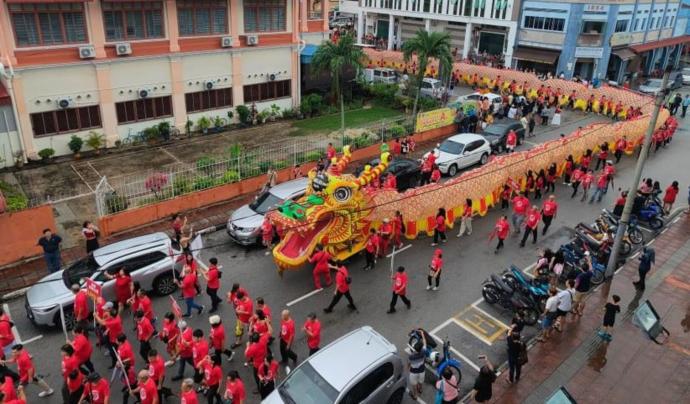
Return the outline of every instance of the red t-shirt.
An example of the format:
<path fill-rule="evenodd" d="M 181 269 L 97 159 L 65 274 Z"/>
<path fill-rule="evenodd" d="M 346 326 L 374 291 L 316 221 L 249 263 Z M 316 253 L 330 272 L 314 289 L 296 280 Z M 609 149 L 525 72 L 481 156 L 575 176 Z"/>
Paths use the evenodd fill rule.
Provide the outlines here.
<path fill-rule="evenodd" d="M 313 335 L 307 335 L 307 344 L 310 349 L 318 348 L 320 343 L 321 331 L 321 323 L 317 320 L 307 320 L 304 325 L 307 331 L 308 331 Z"/>
<path fill-rule="evenodd" d="M 137 323 L 137 339 L 140 341 L 148 341 L 154 333 L 154 329 L 149 319 L 143 316 Z"/>
<path fill-rule="evenodd" d="M 269 220 L 265 220 L 262 224 L 261 228 L 262 232 L 262 237 L 264 241 L 271 241 L 273 237 L 273 227 Z"/>
<path fill-rule="evenodd" d="M 367 251 L 368 252 L 372 254 L 376 252 L 377 246 L 380 244 L 378 234 L 374 234 L 369 237 L 365 246 L 365 247 Z"/>
<path fill-rule="evenodd" d="M 238 403 L 246 399 L 246 394 L 243 382 L 239 379 L 235 379 L 234 381 L 228 381 L 226 384 L 226 394 L 232 401 Z"/>
<path fill-rule="evenodd" d="M 135 364 L 135 358 L 133 350 L 131 345 L 129 341 L 125 341 L 118 347 L 117 351 L 123 363 L 130 366 L 130 367 L 134 368 Z"/>
<path fill-rule="evenodd" d="M 182 294 L 184 298 L 192 298 L 196 296 L 196 276 L 190 273 L 183 278 L 182 285 Z"/>
<path fill-rule="evenodd" d="M 588 174 L 585 174 L 582 180 L 583 189 L 584 188 L 589 188 L 589 187 L 594 179 L 594 175 L 590 173 L 586 173 Z"/>
<path fill-rule="evenodd" d="M 149 365 L 148 369 L 149 371 L 149 375 L 157 384 L 161 379 L 165 374 L 165 363 L 162 357 L 159 355 L 154 358 L 154 359 L 149 361 Z"/>
<path fill-rule="evenodd" d="M 441 178 L 441 173 L 439 169 L 435 169 L 432 171 L 431 180 L 433 182 L 438 182 Z"/>
<path fill-rule="evenodd" d="M 144 296 L 140 298 L 139 303 L 139 309 L 143 311 L 146 318 L 150 319 L 148 320 L 153 320 L 155 317 L 153 310 L 151 299 L 147 296 Z"/>
<path fill-rule="evenodd" d="M 220 285 L 220 281 L 219 272 L 218 268 L 214 265 L 213 265 L 211 266 L 210 266 L 207 274 L 208 278 L 207 283 L 207 287 L 211 289 L 219 289 Z"/>
<path fill-rule="evenodd" d="M 674 188 L 673 186 L 669 186 L 665 191 L 665 196 L 664 194 L 663 202 L 668 203 L 674 203 L 678 193 L 678 189 Z"/>
<path fill-rule="evenodd" d="M 193 340 L 193 332 L 191 328 L 188 328 L 183 331 L 179 340 L 179 344 L 178 348 L 180 356 L 183 358 L 189 358 L 193 356 L 193 349 L 192 347 L 194 343 Z"/>
<path fill-rule="evenodd" d="M 495 228 L 498 238 L 503 240 L 508 236 L 509 230 L 509 223 L 505 220 L 499 220 L 496 225 L 496 228 Z"/>
<path fill-rule="evenodd" d="M 573 181 L 571 182 L 579 182 L 581 179 L 583 175 L 583 171 L 579 169 L 576 169 L 572 174 L 571 180 Z"/>
<path fill-rule="evenodd" d="M 77 358 L 73 355 L 71 356 L 66 356 L 62 358 L 61 367 L 61 372 L 64 379 L 66 380 L 71 372 L 76 369 L 78 369 L 79 365 Z"/>
<path fill-rule="evenodd" d="M 317 252 L 309 259 L 310 263 L 315 263 L 315 269 L 320 270 L 328 270 L 328 262 L 331 258 L 331 255 L 327 252 L 322 250 Z"/>
<path fill-rule="evenodd" d="M 347 292 L 349 290 L 349 286 L 346 280 L 348 276 L 348 272 L 346 267 L 342 266 L 340 267 L 339 267 L 336 273 L 336 285 L 338 292 L 343 293 Z"/>
<path fill-rule="evenodd" d="M 608 181 L 608 176 L 604 174 L 600 174 L 598 178 L 597 179 L 597 187 L 602 189 L 607 187 Z"/>
<path fill-rule="evenodd" d="M 293 318 L 286 321 L 281 321 L 281 339 L 287 343 L 292 342 L 295 334 L 295 327 Z"/>
<path fill-rule="evenodd" d="M 514 197 L 512 202 L 513 206 L 513 210 L 515 214 L 521 215 L 525 215 L 526 211 L 529 206 L 529 200 L 525 197 L 521 195 L 517 195 L 519 196 Z"/>
<path fill-rule="evenodd" d="M 252 315 L 253 309 L 253 303 L 251 299 L 245 296 L 243 300 L 237 302 L 237 316 L 239 320 L 243 323 L 248 323 Z"/>
<path fill-rule="evenodd" d="M 140 402 L 142 404 L 151 404 L 154 402 L 154 398 L 158 395 L 157 387 L 153 379 L 149 378 L 148 380 L 141 385 L 141 389 L 139 390 Z"/>
<path fill-rule="evenodd" d="M 580 163 L 583 168 L 588 168 L 591 161 L 591 156 L 583 156 L 581 159 Z"/>
<path fill-rule="evenodd" d="M 14 337 L 12 331 L 11 322 L 7 314 L 3 314 L 0 318 L 0 350 L 5 347 L 14 343 Z"/>
<path fill-rule="evenodd" d="M 329 162 L 330 162 L 332 158 L 336 156 L 336 150 L 333 146 L 327 148 L 327 158 Z"/>
<path fill-rule="evenodd" d="M 85 291 L 81 290 L 76 294 L 74 302 L 74 314 L 77 321 L 83 320 L 87 318 L 89 314 L 88 302 L 88 298 Z"/>
<path fill-rule="evenodd" d="M 528 214 L 526 220 L 526 226 L 531 229 L 535 229 L 537 226 L 541 217 L 540 213 L 535 209 L 532 209 Z"/>
<path fill-rule="evenodd" d="M 207 386 L 215 386 L 219 385 L 222 379 L 223 372 L 221 366 L 214 366 L 208 365 L 204 370 L 204 378 L 206 382 Z"/>
<path fill-rule="evenodd" d="M 438 272 L 441 271 L 443 263 L 443 259 L 437 256 L 433 256 L 432 260 L 430 265 L 434 272 Z"/>
<path fill-rule="evenodd" d="M 614 166 L 612 165 L 606 165 L 603 170 L 606 175 L 610 177 L 613 177 L 615 174 L 616 170 Z"/>
<path fill-rule="evenodd" d="M 22 350 L 16 359 L 16 363 L 18 370 L 20 378 L 20 382 L 24 382 L 29 383 L 29 371 L 34 369 L 32 361 L 27 351 Z"/>
<path fill-rule="evenodd" d="M 506 140 L 506 145 L 509 146 L 515 146 L 517 142 L 517 137 L 516 133 L 512 130 L 508 133 Z"/>
<path fill-rule="evenodd" d="M 471 205 L 466 205 L 464 210 L 463 213 L 463 217 L 468 218 L 472 217 L 473 210 Z"/>
<path fill-rule="evenodd" d="M 399 272 L 394 275 L 392 288 L 394 293 L 401 295 L 405 295 L 406 291 L 406 287 L 408 282 L 408 278 L 406 273 L 402 272 L 402 273 Z"/>
<path fill-rule="evenodd" d="M 4 381 L 4 382 L 0 387 L 0 391 L 2 391 L 3 392 L 5 396 L 5 400 L 13 400 L 17 398 L 16 391 L 14 386 L 13 379 L 9 376 L 5 376 Z"/>
<path fill-rule="evenodd" d="M 379 235 L 380 233 L 383 238 L 389 237 L 392 233 L 392 224 L 390 223 L 382 223 L 382 224 L 379 229 Z"/>
<path fill-rule="evenodd" d="M 110 392 L 109 383 L 105 379 L 101 378 L 98 382 L 94 384 L 89 382 L 85 384 L 85 393 L 86 397 L 90 398 L 92 404 L 104 404 L 107 397 L 109 397 Z"/>
<path fill-rule="evenodd" d="M 84 377 L 83 373 L 80 372 L 82 371 L 77 371 L 77 376 L 73 379 L 72 379 L 68 377 L 66 378 L 66 382 L 68 389 L 69 392 L 72 393 L 76 392 L 82 385 L 84 381 Z"/>
<path fill-rule="evenodd" d="M 558 207 L 557 202 L 548 200 L 550 201 L 544 201 L 542 209 L 544 217 L 545 216 L 552 216 L 556 214 L 557 210 Z"/>
<path fill-rule="evenodd" d="M 616 150 L 620 151 L 624 151 L 626 149 L 627 145 L 627 141 L 624 139 L 619 139 L 616 143 Z"/>
<path fill-rule="evenodd" d="M 119 303 L 125 303 L 131 296 L 131 285 L 132 281 L 130 275 L 120 275 L 119 272 L 116 277 L 115 282 L 116 296 Z"/>
<path fill-rule="evenodd" d="M 211 344 L 214 349 L 221 350 L 224 348 L 225 342 L 225 333 L 224 329 L 222 325 L 212 326 L 210 333 Z"/>
<path fill-rule="evenodd" d="M 436 219 L 436 230 L 438 230 L 440 232 L 445 232 L 446 230 L 446 228 L 445 217 L 441 215 L 437 215 L 435 221 Z"/>
<path fill-rule="evenodd" d="M 189 390 L 191 391 L 183 392 L 181 395 L 181 404 L 198 404 L 198 400 L 197 393 L 193 390 Z"/>
<path fill-rule="evenodd" d="M 167 337 L 168 343 L 169 348 L 173 348 L 177 342 L 175 338 L 179 335 L 180 331 L 175 322 L 176 321 L 170 321 L 165 319 L 163 324 L 163 328 L 160 334 L 161 340 L 163 337 Z"/>
<path fill-rule="evenodd" d="M 251 362 L 253 367 L 258 369 L 258 368 L 264 360 L 267 353 L 266 345 L 260 342 L 256 343 L 251 343 L 248 347 L 245 352 L 245 356 L 247 360 L 247 362 Z"/>
<path fill-rule="evenodd" d="M 192 351 L 193 362 L 196 368 L 201 360 L 202 360 L 208 355 L 209 351 L 209 345 L 207 341 L 203 339 L 193 342 Z"/>
<path fill-rule="evenodd" d="M 264 381 L 275 380 L 276 376 L 277 376 L 279 364 L 276 360 L 273 360 L 268 367 L 265 363 L 265 361 L 259 366 L 258 371 L 259 376 L 260 380 Z"/>
<path fill-rule="evenodd" d="M 117 316 L 105 320 L 104 326 L 108 334 L 109 341 L 114 344 L 116 341 L 118 336 L 123 333 L 122 322 L 120 316 L 116 315 Z"/>

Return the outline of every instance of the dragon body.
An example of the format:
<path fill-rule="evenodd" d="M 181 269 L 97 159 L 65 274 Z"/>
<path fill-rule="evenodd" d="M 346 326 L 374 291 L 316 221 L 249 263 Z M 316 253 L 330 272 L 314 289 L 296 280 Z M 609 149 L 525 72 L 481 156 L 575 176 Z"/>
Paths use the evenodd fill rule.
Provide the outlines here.
<path fill-rule="evenodd" d="M 350 160 L 350 150 L 346 147 L 342 156 L 323 173 L 318 174 L 313 170 L 309 173 L 310 183 L 305 196 L 296 202 L 288 202 L 268 216 L 276 226 L 283 229 L 284 236 L 272 252 L 280 271 L 298 268 L 306 263 L 318 243 L 337 259 L 345 259 L 363 250 L 371 226 L 376 227 L 386 218 L 392 218 L 397 210 L 402 213 L 405 225 L 405 236 L 411 239 L 423 232 L 432 234 L 435 223 L 435 215 L 439 208 L 445 207 L 447 224 L 452 227 L 456 217 L 460 216 L 467 198 L 472 199 L 474 211 L 482 216 L 497 201 L 502 188 L 509 180 L 521 184 L 528 169 L 537 172 L 556 162 L 561 175 L 566 157 L 572 154 L 577 160 L 589 149 L 596 151 L 601 144 L 609 143 L 611 148 L 619 138 L 626 135 L 629 145 L 628 154 L 643 140 L 653 106 L 653 99 L 625 90 L 607 87 L 592 90 L 573 82 L 562 80 L 540 81 L 532 74 L 457 63 L 453 69 L 469 84 L 500 87 L 505 83 L 523 83 L 520 91 L 530 96 L 537 86 L 547 85 L 563 94 L 578 94 L 572 104 L 576 108 L 592 94 L 628 107 L 639 108 L 643 114 L 633 119 L 586 126 L 562 138 L 542 143 L 529 150 L 493 157 L 487 164 L 465 172 L 447 182 L 414 188 L 401 193 L 391 189 L 379 189 L 366 186 L 386 169 L 390 157 L 384 144 L 379 166 L 366 168 L 358 177 L 342 172 Z M 399 53 L 387 52 L 369 52 L 370 65 L 413 69 L 413 65 L 405 65 Z M 657 128 L 665 122 L 670 115 L 663 109 Z M 433 64 L 427 73 L 434 75 Z"/>

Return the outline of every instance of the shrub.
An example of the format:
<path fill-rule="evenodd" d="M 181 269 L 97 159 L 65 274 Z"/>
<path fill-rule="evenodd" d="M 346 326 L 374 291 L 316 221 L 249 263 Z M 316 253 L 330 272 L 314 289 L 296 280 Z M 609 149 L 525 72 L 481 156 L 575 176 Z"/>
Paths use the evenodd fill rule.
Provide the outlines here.
<path fill-rule="evenodd" d="M 238 172 L 234 170 L 229 170 L 225 172 L 221 178 L 221 183 L 226 184 L 235 182 L 239 181 L 240 177 Z"/>
<path fill-rule="evenodd" d="M 204 177 L 199 177 L 194 181 L 193 188 L 195 190 L 201 190 L 209 188 L 215 185 L 214 182 L 213 178 L 206 176 L 202 176 Z"/>
<path fill-rule="evenodd" d="M 81 137 L 74 135 L 72 135 L 68 144 L 69 149 L 75 154 L 79 153 L 83 146 L 84 141 Z"/>
<path fill-rule="evenodd" d="M 157 194 L 165 187 L 169 184 L 169 176 L 164 173 L 152 173 L 145 181 L 145 186 L 148 191 Z"/>
<path fill-rule="evenodd" d="M 88 136 L 86 140 L 86 145 L 94 150 L 99 151 L 100 148 L 104 146 L 105 142 L 105 136 L 95 131 L 91 131 Z"/>
<path fill-rule="evenodd" d="M 321 112 L 323 105 L 323 97 L 318 94 L 313 93 L 307 95 L 303 97 L 300 107 L 301 112 L 306 116 L 312 116 Z"/>
<path fill-rule="evenodd" d="M 183 177 L 177 177 L 173 182 L 173 191 L 175 195 L 180 195 L 185 194 L 191 192 L 192 188 L 192 186 L 190 182 L 187 178 Z"/>
<path fill-rule="evenodd" d="M 396 96 L 393 101 L 393 108 L 403 110 L 409 108 L 413 105 L 413 101 L 411 97 L 403 96 Z"/>
<path fill-rule="evenodd" d="M 251 116 L 250 118 L 251 113 L 248 107 L 244 105 L 237 105 L 236 109 L 240 123 L 245 124 L 250 124 L 251 122 Z"/>
<path fill-rule="evenodd" d="M 143 130 L 143 134 L 147 142 L 154 142 L 158 140 L 160 136 L 160 132 L 158 126 L 151 126 L 153 127 L 148 127 Z"/>
<path fill-rule="evenodd" d="M 272 163 L 273 162 L 268 161 L 261 161 L 258 166 L 259 171 L 261 174 L 269 172 L 268 171 L 270 167 L 271 169 Z"/>
<path fill-rule="evenodd" d="M 196 166 L 197 170 L 202 170 L 206 169 L 210 166 L 216 164 L 216 160 L 211 157 L 207 156 L 203 156 L 205 157 L 202 157 L 196 161 Z"/>
<path fill-rule="evenodd" d="M 271 110 L 267 108 L 268 109 L 265 109 L 260 112 L 259 113 L 257 118 L 260 123 L 265 123 L 268 118 L 271 117 Z"/>
<path fill-rule="evenodd" d="M 197 126 L 200 131 L 205 132 L 206 132 L 211 125 L 211 121 L 208 117 L 202 116 L 197 121 Z"/>
<path fill-rule="evenodd" d="M 283 160 L 278 160 L 280 161 L 276 161 L 273 163 L 273 167 L 275 170 L 279 170 L 288 167 L 289 163 L 287 161 Z"/>
<path fill-rule="evenodd" d="M 306 161 L 316 161 L 320 159 L 318 158 L 321 158 L 323 154 L 320 151 L 314 150 L 306 153 L 305 157 Z"/>
<path fill-rule="evenodd" d="M 227 149 L 228 155 L 229 153 L 230 158 L 237 159 L 235 158 L 241 157 L 240 156 L 242 152 L 242 148 L 241 144 L 235 143 L 234 143 Z"/>
<path fill-rule="evenodd" d="M 165 140 L 169 140 L 170 130 L 170 123 L 166 121 L 161 121 L 157 126 L 158 132 L 161 137 Z"/>
<path fill-rule="evenodd" d="M 381 103 L 386 105 L 390 105 L 393 103 L 396 94 L 398 90 L 398 84 L 377 83 L 373 83 L 369 88 L 370 92 L 375 99 Z"/>
<path fill-rule="evenodd" d="M 428 97 L 420 97 L 418 104 L 419 110 L 426 111 L 432 110 L 437 108 L 439 104 L 438 100 L 434 98 Z"/>
<path fill-rule="evenodd" d="M 397 138 L 405 136 L 407 132 L 406 131 L 405 127 L 401 125 L 395 125 L 391 127 L 390 126 L 389 131 L 390 135 L 394 138 Z"/>
<path fill-rule="evenodd" d="M 38 154 L 43 160 L 47 160 L 52 157 L 55 153 L 55 150 L 51 148 L 44 148 L 39 151 Z"/>
<path fill-rule="evenodd" d="M 225 119 L 220 117 L 221 116 L 216 116 L 213 121 L 214 127 L 217 128 L 221 128 L 225 126 L 226 124 L 226 123 Z"/>
<path fill-rule="evenodd" d="M 6 210 L 10 212 L 22 210 L 27 208 L 29 203 L 28 198 L 20 191 L 6 182 L 0 181 L 0 191 L 5 198 Z"/>
<path fill-rule="evenodd" d="M 110 214 L 116 213 L 120 211 L 126 210 L 128 207 L 128 201 L 126 197 L 118 195 L 114 192 L 110 192 L 106 197 L 105 201 L 107 212 Z"/>

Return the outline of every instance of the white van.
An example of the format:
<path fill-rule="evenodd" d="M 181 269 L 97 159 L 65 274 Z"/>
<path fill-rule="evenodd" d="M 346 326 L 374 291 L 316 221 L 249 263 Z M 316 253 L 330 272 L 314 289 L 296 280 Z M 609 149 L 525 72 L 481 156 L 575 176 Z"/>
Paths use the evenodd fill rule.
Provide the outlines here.
<path fill-rule="evenodd" d="M 368 68 L 363 70 L 364 78 L 367 83 L 378 82 L 389 84 L 393 84 L 397 83 L 398 79 L 398 72 L 390 68 Z"/>
<path fill-rule="evenodd" d="M 424 96 L 440 99 L 443 96 L 444 88 L 441 81 L 436 79 L 430 78 L 423 78 L 421 85 L 421 95 Z"/>

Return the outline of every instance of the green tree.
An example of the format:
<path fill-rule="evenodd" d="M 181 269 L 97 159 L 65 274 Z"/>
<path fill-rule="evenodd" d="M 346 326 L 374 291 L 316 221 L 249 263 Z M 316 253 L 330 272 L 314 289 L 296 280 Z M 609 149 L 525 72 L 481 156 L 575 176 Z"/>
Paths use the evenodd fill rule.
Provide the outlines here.
<path fill-rule="evenodd" d="M 330 41 L 325 41 L 319 46 L 314 54 L 311 65 L 315 74 L 330 72 L 332 83 L 331 88 L 333 100 L 339 100 L 341 117 L 341 132 L 344 132 L 345 126 L 345 122 L 343 90 L 343 76 L 345 71 L 348 67 L 357 70 L 361 68 L 365 55 L 360 47 L 355 46 L 355 40 L 351 34 L 341 36 L 336 44 Z"/>
<path fill-rule="evenodd" d="M 431 59 L 435 59 L 439 61 L 440 71 L 448 72 L 452 67 L 453 58 L 452 58 L 450 37 L 447 33 L 439 32 L 428 32 L 420 29 L 413 38 L 409 39 L 404 43 L 402 48 L 404 59 L 407 63 L 412 60 L 413 55 L 417 55 L 417 85 L 416 94 L 413 106 L 413 118 L 416 122 L 418 104 L 421 91 L 421 84 L 425 74 L 428 65 Z"/>

